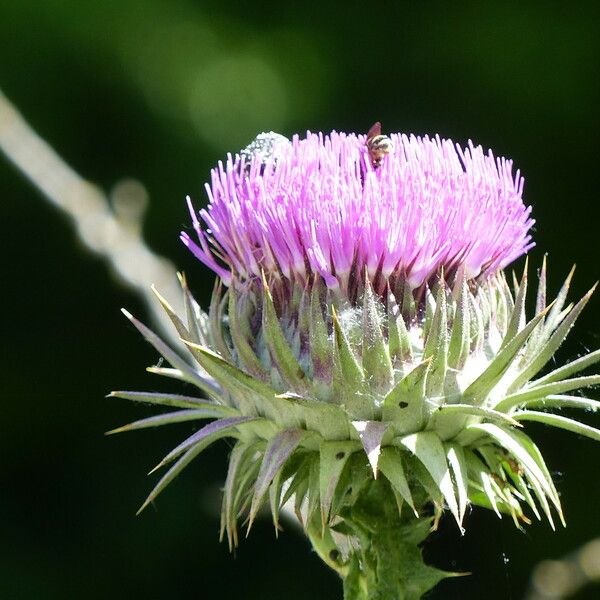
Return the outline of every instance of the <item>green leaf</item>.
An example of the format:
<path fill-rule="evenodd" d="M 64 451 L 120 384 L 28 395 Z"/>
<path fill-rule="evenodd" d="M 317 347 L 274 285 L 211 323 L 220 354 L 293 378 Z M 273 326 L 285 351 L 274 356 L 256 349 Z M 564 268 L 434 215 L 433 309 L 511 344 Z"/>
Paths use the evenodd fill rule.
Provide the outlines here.
<path fill-rule="evenodd" d="M 496 514 L 503 513 L 508 514 L 509 510 L 504 502 L 496 502 L 494 506 L 490 501 L 488 496 L 484 490 L 482 485 L 479 483 L 477 487 L 471 487 L 469 494 L 471 502 L 474 506 L 478 506 L 496 512 Z"/>
<path fill-rule="evenodd" d="M 534 442 L 526 434 L 521 431 L 513 431 L 513 435 L 519 440 L 522 445 L 534 459 L 544 475 L 550 486 L 552 491 L 552 495 L 551 499 L 557 510 L 563 526 L 566 526 L 558 492 L 557 491 L 549 470 L 545 463 L 542 453 Z M 549 509 L 543 508 L 548 513 Z M 553 527 L 552 519 L 550 517 L 551 523 Z"/>
<path fill-rule="evenodd" d="M 154 285 L 151 285 L 151 289 L 159 301 L 161 305 L 167 314 L 173 325 L 177 331 L 180 338 L 187 339 L 190 337 L 188 329 L 183 323 L 173 309 L 169 303 L 158 291 Z"/>
<path fill-rule="evenodd" d="M 361 496 L 365 489 L 374 481 L 371 467 L 363 452 L 355 452 L 349 459 L 348 463 L 343 472 L 333 500 L 331 512 L 332 515 L 337 515 L 346 507 L 352 507 Z"/>
<path fill-rule="evenodd" d="M 448 352 L 448 366 L 452 369 L 459 369 L 463 367 L 469 353 L 470 345 L 470 323 L 469 300 L 469 292 L 466 280 L 463 276 L 456 301 L 456 305 L 451 334 Z"/>
<path fill-rule="evenodd" d="M 567 336 L 569 331 L 574 324 L 579 315 L 589 300 L 596 287 L 596 284 L 577 304 L 557 328 L 540 350 L 524 368 L 519 370 L 519 374 L 507 390 L 510 392 L 517 390 L 539 372 L 552 357 Z"/>
<path fill-rule="evenodd" d="M 307 517 L 306 523 L 310 523 L 313 517 L 320 505 L 320 478 L 319 474 L 320 470 L 320 458 L 319 454 L 315 454 L 314 458 L 311 462 L 310 465 L 308 481 L 308 494 Z"/>
<path fill-rule="evenodd" d="M 379 459 L 379 469 L 388 480 L 396 492 L 405 500 L 412 510 L 415 516 L 419 516 L 414 504 L 409 485 L 407 480 L 402 462 L 402 455 L 398 448 L 391 447 L 386 447 L 382 449 Z"/>
<path fill-rule="evenodd" d="M 542 312 L 546 307 L 546 291 L 547 269 L 547 254 L 544 254 L 541 268 L 539 273 L 538 280 L 538 288 L 536 300 L 536 314 Z"/>
<path fill-rule="evenodd" d="M 342 328 L 334 306 L 332 306 L 332 320 L 333 324 L 336 354 L 336 358 L 342 375 L 350 388 L 357 389 L 363 387 L 364 376 L 363 371 L 357 360 L 347 337 Z"/>
<path fill-rule="evenodd" d="M 575 270 L 575 266 L 574 264 L 558 294 L 551 310 L 548 315 L 545 325 L 545 338 L 547 338 L 557 326 L 561 319 L 561 314 L 567 298 L 568 292 Z"/>
<path fill-rule="evenodd" d="M 410 454 L 406 456 L 407 469 L 411 476 L 410 481 L 417 480 L 427 495 L 426 502 L 431 501 L 435 506 L 436 520 L 442 512 L 444 503 L 444 498 L 442 493 L 430 474 L 421 461 L 417 459 L 414 455 Z M 413 485 L 413 491 L 418 498 L 418 490 L 415 490 Z"/>
<path fill-rule="evenodd" d="M 508 342 L 514 338 L 517 334 L 525 325 L 525 303 L 527 287 L 528 256 L 526 257 L 524 269 L 522 277 L 515 299 L 515 304 L 501 348 L 503 348 Z"/>
<path fill-rule="evenodd" d="M 477 297 L 481 312 L 484 325 L 485 335 L 487 336 L 489 332 L 490 326 L 490 322 L 492 318 L 492 304 L 489 297 L 489 294 L 486 293 L 485 287 L 478 292 Z"/>
<path fill-rule="evenodd" d="M 258 447 L 261 442 L 255 442 L 250 444 L 246 444 L 242 442 L 237 442 L 232 451 L 229 458 L 227 475 L 224 490 L 221 517 L 221 522 L 220 539 L 222 540 L 226 531 L 230 550 L 238 545 L 237 528 L 237 520 L 239 509 L 235 502 L 237 492 L 240 488 L 240 480 L 247 471 L 244 467 L 257 451 Z"/>
<path fill-rule="evenodd" d="M 381 320 L 375 300 L 369 279 L 367 278 L 365 284 L 362 331 L 362 366 L 371 387 L 378 391 L 387 390 L 393 380 L 393 369 L 387 345 L 385 341 L 381 327 Z"/>
<path fill-rule="evenodd" d="M 223 539 L 226 532 L 230 551 L 237 545 L 237 527 L 236 529 L 237 513 L 232 508 L 232 504 L 235 486 L 235 481 L 242 457 L 247 448 L 242 442 L 237 442 L 231 452 L 228 462 L 228 469 L 224 489 L 221 512 L 220 529 L 220 541 L 224 540 Z M 234 543 L 234 534 L 236 538 Z"/>
<path fill-rule="evenodd" d="M 275 399 L 280 399 L 285 400 L 290 408 L 294 408 L 303 427 L 309 431 L 313 431 L 319 434 L 323 439 L 330 440 L 344 440 L 349 438 L 351 433 L 347 416 L 343 409 L 336 405 L 316 400 L 303 398 L 294 394 L 289 393 L 277 395 Z"/>
<path fill-rule="evenodd" d="M 494 358 L 482 374 L 471 384 L 468 387 L 463 394 L 463 399 L 467 404 L 471 401 L 482 403 L 489 393 L 502 377 L 518 353 L 524 346 L 529 336 L 538 323 L 543 318 L 545 313 L 540 313 L 535 317 L 516 335 L 507 343 Z"/>
<path fill-rule="evenodd" d="M 557 530 L 556 529 L 549 504 L 546 496 L 538 481 L 530 477 L 529 476 L 528 481 L 529 485 L 532 489 L 553 531 Z"/>
<path fill-rule="evenodd" d="M 297 342 L 301 339 L 309 339 L 310 332 L 311 310 L 311 284 L 307 281 L 304 286 L 294 285 L 288 307 L 292 307 L 293 313 L 298 317 L 294 326 L 293 321 L 288 321 L 288 331 L 293 330 L 294 339 L 291 343 L 293 349 L 297 354 L 300 348 Z"/>
<path fill-rule="evenodd" d="M 295 493 L 300 487 L 303 481 L 307 483 L 310 469 L 310 465 L 313 459 L 315 453 L 305 453 L 300 459 L 300 463 L 295 472 L 289 485 L 285 491 L 281 503 L 283 506 L 296 494 L 297 498 L 299 494 Z"/>
<path fill-rule="evenodd" d="M 299 480 L 294 495 L 294 511 L 299 522 L 306 528 L 305 512 L 304 510 L 307 504 L 307 498 L 309 483 L 310 468 L 313 461 L 312 456 L 311 459 L 308 463 L 308 470 L 305 478 Z"/>
<path fill-rule="evenodd" d="M 520 528 L 518 517 L 523 515 L 522 510 L 519 504 L 511 493 L 510 485 L 508 482 L 496 449 L 491 446 L 482 446 L 477 448 L 478 452 L 484 459 L 485 463 L 489 469 L 486 486 L 486 493 L 491 493 L 496 497 L 495 505 L 500 512 L 505 512 L 511 515 L 516 526 Z"/>
<path fill-rule="evenodd" d="M 424 400 L 427 375 L 431 364 L 431 358 L 417 365 L 396 384 L 385 397 L 383 403 L 383 419 L 393 423 L 396 433 L 400 435 L 413 432 L 422 428 L 426 417 Z"/>
<path fill-rule="evenodd" d="M 382 441 L 388 427 L 388 423 L 377 421 L 353 421 L 352 424 L 358 433 L 362 444 L 372 469 L 374 478 L 377 479 L 378 469 L 378 462 Z"/>
<path fill-rule="evenodd" d="M 600 384 L 600 375 L 574 378 L 540 385 L 536 381 L 532 382 L 528 388 L 524 390 L 510 395 L 502 399 L 494 408 L 499 411 L 506 412 L 519 405 L 528 403 L 532 400 L 538 400 L 553 395 L 586 387 Z"/>
<path fill-rule="evenodd" d="M 547 495 L 538 480 L 526 472 L 526 476 L 527 484 L 534 494 L 551 527 L 553 531 L 556 530 L 550 506 L 548 502 Z"/>
<path fill-rule="evenodd" d="M 330 389 L 332 376 L 333 362 L 333 349 L 330 341 L 327 327 L 323 314 L 320 298 L 320 286 L 316 278 L 311 291 L 309 330 L 309 336 L 310 352 L 315 383 L 324 387 L 324 396 Z"/>
<path fill-rule="evenodd" d="M 565 365 L 556 369 L 544 376 L 534 382 L 535 385 L 541 385 L 557 381 L 560 381 L 593 365 L 600 362 L 600 349 L 599 349 Z"/>
<path fill-rule="evenodd" d="M 183 378 L 188 382 L 194 385 L 209 395 L 218 396 L 222 393 L 220 386 L 212 378 L 203 376 L 195 370 L 175 352 L 158 336 L 123 308 L 123 313 L 150 344 L 175 368 L 179 370 Z"/>
<path fill-rule="evenodd" d="M 520 425 L 510 416 L 502 412 L 481 406 L 474 406 L 466 404 L 446 404 L 438 407 L 433 415 L 450 415 L 455 414 L 481 416 L 494 421 L 499 421 L 510 425 L 519 427 Z"/>
<path fill-rule="evenodd" d="M 269 488 L 269 501 L 274 528 L 276 537 L 278 537 L 278 533 L 280 529 L 279 522 L 280 511 L 282 504 L 282 495 L 284 483 L 289 482 L 300 466 L 304 457 L 301 452 L 296 452 L 288 459 L 282 469 L 277 472 Z"/>
<path fill-rule="evenodd" d="M 346 573 L 346 569 L 342 562 L 342 556 L 332 535 L 330 528 L 320 524 L 315 517 L 307 525 L 306 532 L 313 547 L 317 554 L 328 566 L 336 571 L 342 576 Z"/>
<path fill-rule="evenodd" d="M 522 441 L 516 436 L 516 432 L 508 430 L 496 425 L 489 423 L 472 424 L 467 429 L 480 431 L 487 434 L 498 442 L 501 447 L 509 451 L 522 465 L 529 477 L 530 481 L 534 481 L 538 483 L 544 493 L 556 503 L 558 500 L 555 495 L 552 483 L 547 478 L 535 459 L 530 453 L 527 448 L 523 446 Z"/>
<path fill-rule="evenodd" d="M 252 502 L 248 524 L 248 531 L 249 531 L 258 511 L 262 504 L 267 493 L 269 487 L 275 476 L 282 468 L 285 463 L 295 450 L 305 434 L 305 432 L 300 430 L 284 430 L 275 436 L 267 445 L 255 486 L 254 496 Z"/>
<path fill-rule="evenodd" d="M 194 350 L 195 356 L 201 366 L 227 389 L 235 391 L 242 387 L 248 391 L 253 392 L 259 395 L 270 396 L 274 396 L 274 392 L 270 387 L 244 372 L 215 352 L 207 347 L 195 344 L 191 342 L 185 342 L 187 346 Z"/>
<path fill-rule="evenodd" d="M 253 411 L 254 403 L 247 398 L 256 395 L 263 399 L 265 407 L 273 408 L 275 393 L 272 388 L 236 367 L 208 348 L 189 342 L 185 343 L 193 349 L 197 360 L 209 374 L 213 376 L 231 395 L 233 399 L 239 403 L 245 413 Z"/>
<path fill-rule="evenodd" d="M 339 321 L 335 308 L 331 307 L 335 342 L 334 351 L 334 378 L 333 383 L 334 397 L 339 396 L 341 402 L 349 413 L 358 417 L 369 418 L 373 416 L 373 408 L 369 398 L 365 398 L 365 385 L 363 371 L 357 360 Z"/>
<path fill-rule="evenodd" d="M 505 459 L 502 464 L 505 472 L 511 480 L 516 491 L 520 493 L 527 503 L 538 520 L 539 521 L 541 520 L 541 516 L 533 498 L 524 480 L 519 471 L 514 471 L 514 465 L 510 464 L 514 461 L 509 462 Z"/>
<path fill-rule="evenodd" d="M 542 423 L 551 426 L 567 430 L 590 438 L 596 441 L 600 441 L 600 430 L 577 421 L 560 415 L 536 411 L 531 411 L 527 410 L 514 413 L 514 419 L 521 421 L 533 421 Z"/>
<path fill-rule="evenodd" d="M 253 376 L 263 381 L 268 381 L 268 375 L 251 345 L 248 340 L 250 333 L 244 325 L 244 320 L 239 318 L 239 310 L 236 291 L 232 290 L 229 295 L 229 305 L 228 309 L 229 327 L 232 341 L 240 361 L 246 370 Z"/>
<path fill-rule="evenodd" d="M 281 327 L 280 321 L 276 313 L 269 287 L 263 273 L 263 302 L 262 321 L 263 333 L 273 361 L 285 382 L 290 386 L 292 390 L 298 393 L 302 393 L 308 390 L 309 385 L 304 372 L 286 339 Z"/>
<path fill-rule="evenodd" d="M 444 498 L 456 520 L 460 524 L 457 501 L 455 496 L 452 478 L 449 470 L 443 445 L 438 436 L 433 432 L 427 431 L 423 431 L 401 438 L 400 443 L 418 458 L 423 464 L 442 493 Z"/>
<path fill-rule="evenodd" d="M 433 323 L 434 316 L 436 311 L 436 304 L 434 295 L 428 285 L 425 289 L 424 303 L 425 313 L 424 311 L 423 326 L 422 331 L 423 339 L 428 339 Z"/>
<path fill-rule="evenodd" d="M 360 448 L 357 442 L 353 441 L 322 441 L 319 451 L 320 457 L 319 482 L 320 490 L 320 499 L 321 517 L 322 525 L 325 526 L 329 519 L 330 511 L 338 483 L 343 470 L 353 452 Z"/>
<path fill-rule="evenodd" d="M 146 428 L 150 428 L 165 425 L 203 419 L 216 418 L 223 416 L 221 412 L 210 409 L 202 408 L 204 409 L 191 409 L 171 412 L 150 417 L 139 420 L 106 432 L 105 435 L 109 435 Z"/>
<path fill-rule="evenodd" d="M 486 335 L 484 322 L 480 304 L 471 293 L 469 297 L 470 325 L 470 338 L 471 342 L 470 347 L 470 352 L 477 352 L 482 350 L 486 339 Z"/>
<path fill-rule="evenodd" d="M 171 368 L 153 367 L 147 367 L 146 371 L 150 373 L 178 380 L 179 381 L 188 382 L 188 381 L 182 372 L 178 369 Z"/>
<path fill-rule="evenodd" d="M 499 518 L 502 518 L 497 502 L 498 498 L 495 489 L 492 484 L 492 479 L 488 470 L 485 464 L 471 452 L 467 452 L 466 457 L 468 471 L 470 475 L 480 487 L 485 495 L 489 503 L 489 507 L 494 511 Z"/>
<path fill-rule="evenodd" d="M 204 448 L 223 437 L 235 437 L 236 429 L 240 426 L 247 423 L 261 421 L 256 417 L 232 417 L 222 419 L 212 422 L 190 436 L 166 455 L 160 463 L 149 472 L 151 473 L 172 461 L 190 448 L 200 445 Z"/>
<path fill-rule="evenodd" d="M 348 563 L 349 571 L 348 575 L 343 580 L 343 594 L 344 600 L 367 600 L 367 593 L 364 582 L 364 576 L 361 571 L 360 562 L 357 555 L 352 555 Z"/>
<path fill-rule="evenodd" d="M 449 443 L 445 444 L 447 460 L 452 472 L 457 493 L 458 507 L 459 526 L 462 524 L 468 502 L 468 470 L 465 455 L 462 447 L 457 444 Z"/>
<path fill-rule="evenodd" d="M 208 328 L 209 318 L 208 314 L 203 311 L 193 297 L 189 289 L 184 273 L 178 273 L 178 277 L 183 293 L 187 324 L 187 328 L 189 333 L 189 338 L 192 342 L 205 345 L 208 341 Z"/>
<path fill-rule="evenodd" d="M 139 515 L 167 486 L 192 460 L 205 449 L 206 446 L 199 444 L 192 448 L 179 459 L 160 480 L 139 509 L 135 515 Z"/>
<path fill-rule="evenodd" d="M 498 279 L 499 287 L 504 299 L 506 306 L 508 315 L 511 315 L 514 310 L 514 298 L 511 291 L 507 281 L 505 273 L 503 271 L 499 273 Z"/>
<path fill-rule="evenodd" d="M 402 301 L 402 308 L 401 313 L 406 319 L 408 323 L 412 323 L 415 320 L 417 311 L 415 299 L 412 290 L 408 284 L 405 284 L 403 288 Z"/>
<path fill-rule="evenodd" d="M 185 441 L 189 443 L 184 446 L 183 444 L 177 448 L 184 448 L 176 454 L 170 453 L 173 457 L 178 456 L 185 451 L 185 453 L 167 472 L 159 481 L 140 508 L 136 514 L 140 514 L 194 458 L 210 445 L 218 439 L 232 434 L 231 430 L 242 423 L 252 419 L 244 417 L 236 417 L 238 418 L 226 419 L 211 423 Z M 159 466 L 165 464 L 171 460 L 166 457 Z"/>
<path fill-rule="evenodd" d="M 491 301 L 495 307 L 495 324 L 499 333 L 501 338 L 505 338 L 510 316 L 506 298 L 501 285 L 498 281 L 502 278 L 497 275 L 494 279 L 490 280 L 488 289 Z"/>
<path fill-rule="evenodd" d="M 257 452 L 251 455 L 240 471 L 240 477 L 237 483 L 237 488 L 235 492 L 233 503 L 238 515 L 243 515 L 247 510 L 250 502 L 253 496 L 254 485 L 260 466 L 262 453 Z"/>
<path fill-rule="evenodd" d="M 427 378 L 426 389 L 427 396 L 431 399 L 438 397 L 443 394 L 443 390 L 446 377 L 448 354 L 448 329 L 446 295 L 446 290 L 442 271 L 436 302 L 436 308 L 431 329 L 426 341 L 423 355 L 423 359 L 432 358 L 431 367 Z"/>
<path fill-rule="evenodd" d="M 600 409 L 600 401 L 577 396 L 561 395 L 551 395 L 543 398 L 531 400 L 527 402 L 525 402 L 523 406 L 527 408 L 535 407 L 544 408 L 559 407 L 589 410 L 594 412 Z"/>
<path fill-rule="evenodd" d="M 391 357 L 402 363 L 411 363 L 413 360 L 412 348 L 406 325 L 394 294 L 390 291 L 388 295 L 388 336 L 389 352 Z"/>
<path fill-rule="evenodd" d="M 182 395 L 147 392 L 127 391 L 113 391 L 106 397 L 115 397 L 143 403 L 153 404 L 173 407 L 197 409 L 204 408 L 218 411 L 222 414 L 232 416 L 236 414 L 235 410 L 219 404 L 199 398 Z"/>
<path fill-rule="evenodd" d="M 535 314 L 537 314 L 545 310 L 547 302 L 546 293 L 547 254 L 544 254 L 542 265 L 538 275 L 538 285 Z M 542 339 L 544 335 L 544 320 L 542 320 L 536 329 L 532 333 L 524 357 L 524 361 L 527 361 L 543 346 Z"/>
<path fill-rule="evenodd" d="M 223 336 L 224 308 L 227 302 L 228 291 L 222 294 L 223 284 L 220 278 L 216 278 L 209 309 L 209 317 L 210 329 L 209 327 L 211 346 L 226 360 L 232 363 L 232 358 L 229 347 Z"/>

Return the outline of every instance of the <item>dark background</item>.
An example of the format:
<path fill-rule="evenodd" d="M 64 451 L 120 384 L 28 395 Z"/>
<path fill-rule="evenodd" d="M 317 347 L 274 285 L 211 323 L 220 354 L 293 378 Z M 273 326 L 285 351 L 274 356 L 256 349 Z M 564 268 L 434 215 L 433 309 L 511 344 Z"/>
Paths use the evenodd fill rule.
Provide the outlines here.
<path fill-rule="evenodd" d="M 599 12 L 580 3 L 386 3 L 302 1 L 297 3 L 133 0 L 114 2 L 0 0 L 0 86 L 33 125 L 76 170 L 108 191 L 123 176 L 135 177 L 147 187 L 151 200 L 144 233 L 150 245 L 185 270 L 196 294 L 206 304 L 214 277 L 180 246 L 177 233 L 187 222 L 184 195 L 204 203 L 203 184 L 216 160 L 246 144 L 258 131 L 365 130 L 378 119 L 386 130 L 441 134 L 462 143 L 470 138 L 514 160 L 526 177 L 526 201 L 534 206 L 536 249 L 530 254 L 537 268 L 545 251 L 550 255 L 550 288 L 554 293 L 573 262 L 578 264 L 572 298 L 579 298 L 598 277 Z M 227 447 L 223 442 L 205 453 L 157 502 L 157 509 L 133 516 L 153 482 L 144 473 L 191 429 L 184 426 L 105 438 L 102 432 L 149 412 L 124 401 L 103 398 L 110 389 L 158 389 L 162 384 L 143 370 L 158 357 L 118 312 L 123 305 L 147 320 L 141 300 L 116 282 L 102 261 L 80 246 L 69 223 L 5 161 L 0 159 L 1 360 L 0 407 L 0 598 L 117 598 L 327 599 L 341 597 L 339 585 L 290 525 L 277 541 L 267 519 L 257 524 L 234 558 L 218 540 L 218 489 L 224 480 Z M 562 495 L 568 526 L 554 534 L 546 524 L 535 524 L 524 534 L 482 509 L 469 516 L 464 539 L 448 517 L 425 550 L 430 561 L 440 567 L 474 572 L 472 576 L 443 583 L 430 598 L 523 599 L 531 569 L 542 559 L 560 557 L 600 534 L 598 470 L 600 450 L 591 440 L 533 425 L 529 428 L 542 447 Z M 560 363 L 600 344 L 599 299 L 594 298 L 557 357 Z M 577 598 L 597 598 L 599 587 L 580 593 Z M 587 423 L 600 425 L 597 415 L 586 415 Z"/>

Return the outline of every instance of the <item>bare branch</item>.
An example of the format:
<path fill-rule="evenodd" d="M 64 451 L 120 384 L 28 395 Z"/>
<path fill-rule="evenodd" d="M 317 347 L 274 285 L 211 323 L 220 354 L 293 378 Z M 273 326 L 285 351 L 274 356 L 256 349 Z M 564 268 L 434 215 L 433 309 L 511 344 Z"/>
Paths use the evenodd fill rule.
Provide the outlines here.
<path fill-rule="evenodd" d="M 105 258 L 121 281 L 144 298 L 154 320 L 172 345 L 179 347 L 180 343 L 164 312 L 154 297 L 150 287 L 153 283 L 177 310 L 182 309 L 182 299 L 174 265 L 167 259 L 154 253 L 143 241 L 141 229 L 142 218 L 147 202 L 147 195 L 143 185 L 133 180 L 124 180 L 117 185 L 111 195 L 113 209 L 107 195 L 76 172 L 36 133 L 0 90 L 0 148 L 7 157 L 49 201 L 70 217 L 80 239 L 86 247 Z"/>

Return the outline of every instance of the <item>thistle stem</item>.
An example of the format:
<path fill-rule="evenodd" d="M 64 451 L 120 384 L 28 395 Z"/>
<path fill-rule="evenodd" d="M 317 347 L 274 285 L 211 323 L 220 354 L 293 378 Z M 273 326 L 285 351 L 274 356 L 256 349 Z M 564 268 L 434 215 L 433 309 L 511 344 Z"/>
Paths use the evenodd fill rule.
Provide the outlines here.
<path fill-rule="evenodd" d="M 341 555 L 328 528 L 316 528 L 314 523 L 308 529 L 309 537 L 316 551 L 326 564 L 337 571 L 344 580 L 344 600 L 418 600 L 429 590 L 449 574 L 424 564 L 419 546 L 429 534 L 431 519 L 425 518 L 417 519 L 407 511 L 398 510 L 396 498 L 386 480 L 371 481 L 355 504 L 344 514 L 342 523 L 334 527 L 347 533 L 351 541 L 349 546 L 352 550 L 345 561 L 340 561 Z"/>
<path fill-rule="evenodd" d="M 340 561 L 341 556 L 336 544 L 328 527 L 323 527 L 319 518 L 314 518 L 307 528 L 307 533 L 314 550 L 325 563 L 339 574 L 344 580 L 350 572 L 350 566 Z"/>

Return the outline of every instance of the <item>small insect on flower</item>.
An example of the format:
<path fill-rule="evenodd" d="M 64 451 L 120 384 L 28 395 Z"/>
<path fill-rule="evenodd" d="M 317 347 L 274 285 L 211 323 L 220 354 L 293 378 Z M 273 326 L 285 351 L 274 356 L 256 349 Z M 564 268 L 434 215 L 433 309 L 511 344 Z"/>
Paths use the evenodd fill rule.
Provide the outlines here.
<path fill-rule="evenodd" d="M 394 148 L 392 140 L 387 136 L 381 133 L 381 122 L 376 122 L 369 130 L 367 134 L 366 146 L 373 166 L 376 167 L 380 166 L 384 157 L 392 152 Z"/>
<path fill-rule="evenodd" d="M 245 174 L 249 175 L 252 162 L 259 161 L 259 172 L 262 175 L 267 164 L 270 162 L 276 163 L 277 159 L 282 147 L 290 144 L 290 141 L 284 136 L 272 131 L 270 132 L 264 132 L 255 137 L 251 143 L 239 152 L 240 157 L 243 161 Z"/>

